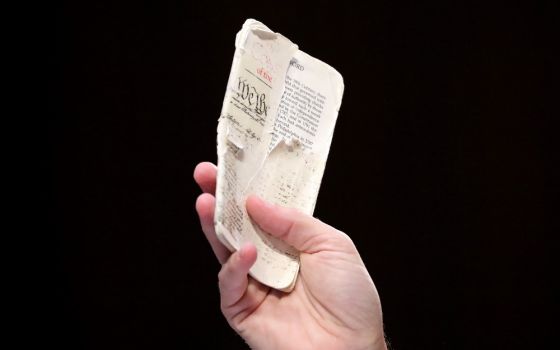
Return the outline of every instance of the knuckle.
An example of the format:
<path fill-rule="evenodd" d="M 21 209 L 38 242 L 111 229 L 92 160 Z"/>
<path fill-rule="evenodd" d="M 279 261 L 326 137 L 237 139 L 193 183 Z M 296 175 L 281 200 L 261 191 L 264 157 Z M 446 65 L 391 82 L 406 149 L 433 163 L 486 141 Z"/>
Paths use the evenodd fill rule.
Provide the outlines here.
<path fill-rule="evenodd" d="M 289 207 L 285 207 L 287 208 L 284 208 L 285 212 L 288 216 L 293 218 L 297 216 L 303 214 L 298 209 Z"/>
<path fill-rule="evenodd" d="M 218 276 L 218 280 L 219 286 L 222 286 L 226 278 L 227 274 L 227 264 L 224 264 L 220 271 L 219 270 Z"/>
<path fill-rule="evenodd" d="M 349 242 L 352 242 L 351 237 L 350 239 L 349 235 L 342 231 L 337 229 L 335 229 L 336 232 L 339 237 Z"/>
<path fill-rule="evenodd" d="M 228 308 L 224 303 L 222 300 L 220 303 L 220 309 L 223 315 L 227 318 L 228 314 Z"/>
<path fill-rule="evenodd" d="M 355 245 L 353 241 L 350 237 L 349 235 L 342 231 L 337 229 L 334 229 L 335 234 L 333 238 L 335 237 L 339 244 L 346 248 L 351 249 L 355 249 Z"/>

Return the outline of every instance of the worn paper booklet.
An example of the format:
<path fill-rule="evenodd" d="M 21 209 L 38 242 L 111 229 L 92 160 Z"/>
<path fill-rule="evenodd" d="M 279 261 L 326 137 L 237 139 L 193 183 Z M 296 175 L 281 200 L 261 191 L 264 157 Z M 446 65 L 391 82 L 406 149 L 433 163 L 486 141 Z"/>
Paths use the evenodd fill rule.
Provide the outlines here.
<path fill-rule="evenodd" d="M 330 146 L 344 87 L 342 76 L 334 69 L 325 63 L 299 50 L 298 46 L 279 33 L 275 33 L 258 21 L 248 19 L 236 36 L 234 56 L 218 127 L 217 147 L 218 151 L 218 170 L 216 194 L 215 227 L 218 238 L 231 251 L 237 250 L 248 240 L 257 246 L 257 260 L 250 272 L 251 276 L 266 285 L 282 291 L 290 291 L 294 288 L 299 269 L 299 251 L 264 232 L 252 222 L 246 210 L 245 201 L 250 194 L 255 194 L 268 201 L 283 206 L 296 208 L 308 214 L 313 213 Z"/>

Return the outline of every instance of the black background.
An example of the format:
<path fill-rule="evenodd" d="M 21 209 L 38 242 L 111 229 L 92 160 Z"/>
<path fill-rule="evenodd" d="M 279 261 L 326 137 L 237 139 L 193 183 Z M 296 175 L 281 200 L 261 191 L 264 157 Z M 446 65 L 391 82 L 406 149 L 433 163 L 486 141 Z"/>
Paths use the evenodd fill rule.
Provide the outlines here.
<path fill-rule="evenodd" d="M 332 65 L 344 76 L 346 88 L 315 215 L 352 236 L 380 292 L 387 335 L 395 349 L 493 349 L 534 348 L 553 334 L 547 316 L 552 296 L 549 265 L 552 249 L 542 242 L 551 223 L 544 203 L 549 191 L 546 118 L 550 116 L 544 89 L 553 42 L 547 39 L 551 10 L 536 5 L 454 3 L 406 4 L 375 2 L 363 6 L 335 1 L 330 4 L 241 2 L 190 4 L 186 1 L 173 3 L 74 2 L 56 9 L 56 33 L 52 38 L 50 105 L 55 117 L 50 124 L 52 179 L 50 213 L 54 262 L 48 278 L 54 298 L 49 300 L 49 342 L 77 349 L 141 348 L 160 349 L 211 348 L 245 349 L 243 341 L 230 329 L 220 313 L 217 280 L 218 265 L 199 228 L 193 205 L 199 192 L 191 174 L 198 161 L 216 161 L 216 127 L 234 50 L 234 36 L 246 18 L 256 18 L 297 43 L 302 50 Z"/>

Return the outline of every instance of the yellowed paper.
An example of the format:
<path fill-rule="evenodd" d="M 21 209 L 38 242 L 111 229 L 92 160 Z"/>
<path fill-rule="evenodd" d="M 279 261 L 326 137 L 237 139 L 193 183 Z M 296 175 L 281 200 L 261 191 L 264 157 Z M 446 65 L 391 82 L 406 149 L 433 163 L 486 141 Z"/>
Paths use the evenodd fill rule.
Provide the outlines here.
<path fill-rule="evenodd" d="M 218 168 L 215 221 L 216 233 L 221 242 L 232 251 L 238 249 L 247 241 L 253 242 L 257 248 L 257 260 L 249 274 L 265 285 L 284 291 L 290 291 L 294 288 L 299 268 L 299 252 L 261 230 L 252 222 L 245 209 L 245 199 L 251 194 L 256 194 L 273 203 L 295 208 L 309 214 L 313 213 L 342 97 L 344 85 L 341 75 L 331 67 L 299 50 L 297 46 L 282 35 L 272 32 L 260 22 L 248 19 L 236 38 L 236 48 L 218 127 Z"/>

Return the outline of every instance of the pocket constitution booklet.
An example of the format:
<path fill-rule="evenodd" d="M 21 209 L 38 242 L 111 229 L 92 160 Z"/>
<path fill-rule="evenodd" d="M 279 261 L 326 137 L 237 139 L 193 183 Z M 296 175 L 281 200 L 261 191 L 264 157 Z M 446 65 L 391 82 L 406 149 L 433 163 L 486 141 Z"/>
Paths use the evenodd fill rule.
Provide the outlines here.
<path fill-rule="evenodd" d="M 289 292 L 294 288 L 299 269 L 299 252 L 292 247 L 262 231 L 251 219 L 246 211 L 245 202 L 248 195 L 255 194 L 268 201 L 280 205 L 294 208 L 311 215 L 314 209 L 331 142 L 344 88 L 342 76 L 332 67 L 298 49 L 296 44 L 257 21 L 248 18 L 236 36 L 234 56 L 218 126 L 217 146 L 218 156 L 218 167 L 215 216 L 214 220 L 217 237 L 231 251 L 237 250 L 247 241 L 253 242 L 257 249 L 257 261 L 249 272 L 252 277 L 266 285 L 279 290 Z"/>

